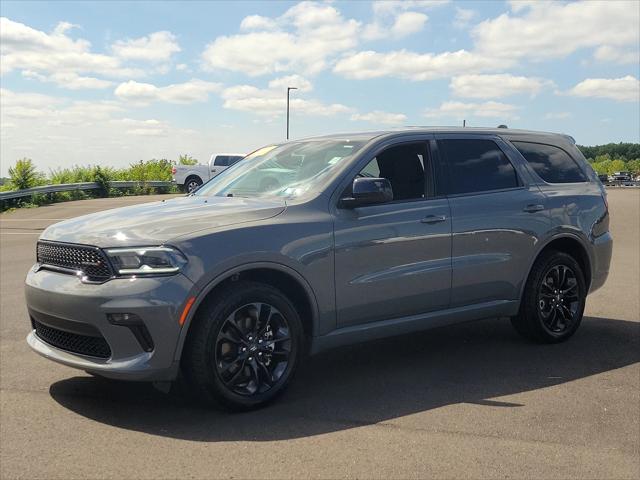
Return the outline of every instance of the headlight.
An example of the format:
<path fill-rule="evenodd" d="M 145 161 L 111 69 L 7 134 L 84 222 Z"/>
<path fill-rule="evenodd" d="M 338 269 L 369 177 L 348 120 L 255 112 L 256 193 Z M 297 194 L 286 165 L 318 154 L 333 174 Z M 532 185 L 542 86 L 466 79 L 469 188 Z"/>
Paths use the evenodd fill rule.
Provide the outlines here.
<path fill-rule="evenodd" d="M 105 251 L 119 275 L 132 275 L 169 274 L 178 272 L 183 265 L 187 263 L 186 259 L 178 250 L 168 247 L 141 247 L 137 248 L 120 248 L 108 249 Z"/>

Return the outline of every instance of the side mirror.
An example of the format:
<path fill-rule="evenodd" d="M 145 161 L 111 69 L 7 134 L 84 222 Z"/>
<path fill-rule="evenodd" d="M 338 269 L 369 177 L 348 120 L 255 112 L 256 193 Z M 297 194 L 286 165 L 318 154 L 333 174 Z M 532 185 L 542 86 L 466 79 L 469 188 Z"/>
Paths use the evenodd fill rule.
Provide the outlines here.
<path fill-rule="evenodd" d="M 352 189 L 352 197 L 343 198 L 340 202 L 341 208 L 355 208 L 363 206 L 385 203 L 389 202 L 393 200 L 393 193 L 391 185 L 388 179 L 384 178 L 378 178 L 363 177 L 354 179 Z"/>

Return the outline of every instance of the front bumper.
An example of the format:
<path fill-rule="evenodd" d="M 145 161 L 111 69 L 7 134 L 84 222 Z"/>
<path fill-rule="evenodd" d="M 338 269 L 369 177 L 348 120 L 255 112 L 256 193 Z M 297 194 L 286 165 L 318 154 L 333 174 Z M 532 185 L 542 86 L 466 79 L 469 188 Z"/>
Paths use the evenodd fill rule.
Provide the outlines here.
<path fill-rule="evenodd" d="M 33 330 L 27 337 L 27 343 L 36 353 L 59 363 L 107 377 L 130 380 L 163 381 L 175 379 L 178 371 L 178 363 L 174 358 L 181 330 L 178 320 L 193 286 L 192 282 L 180 274 L 168 277 L 119 279 L 114 279 L 101 284 L 84 284 L 77 277 L 44 270 L 37 271 L 31 270 L 26 279 L 25 295 L 32 325 L 38 322 L 72 335 L 89 330 L 103 337 L 111 350 L 106 359 L 72 352 L 56 346 Z M 134 330 L 126 326 L 115 325 L 109 321 L 106 314 L 125 313 L 138 315 L 152 340 L 153 348 L 148 352 Z"/>

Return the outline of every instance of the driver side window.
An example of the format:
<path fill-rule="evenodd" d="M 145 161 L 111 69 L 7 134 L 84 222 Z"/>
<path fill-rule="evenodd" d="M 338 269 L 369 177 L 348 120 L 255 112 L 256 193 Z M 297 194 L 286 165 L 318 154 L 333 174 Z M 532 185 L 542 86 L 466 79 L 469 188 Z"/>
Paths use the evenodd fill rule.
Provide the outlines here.
<path fill-rule="evenodd" d="M 387 148 L 370 161 L 359 173 L 358 177 L 386 178 L 390 181 L 393 191 L 394 201 L 401 200 L 409 200 L 425 198 L 425 171 L 428 171 L 426 143 L 420 142 L 397 145 Z"/>

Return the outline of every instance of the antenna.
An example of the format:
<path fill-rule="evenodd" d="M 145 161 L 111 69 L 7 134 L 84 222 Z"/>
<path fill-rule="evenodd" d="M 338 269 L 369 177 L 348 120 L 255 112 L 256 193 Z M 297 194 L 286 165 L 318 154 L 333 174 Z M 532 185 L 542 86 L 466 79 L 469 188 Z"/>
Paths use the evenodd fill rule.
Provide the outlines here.
<path fill-rule="evenodd" d="M 466 119 L 463 119 L 463 125 L 461 126 L 466 127 Z"/>

